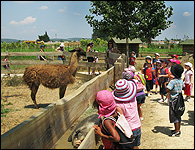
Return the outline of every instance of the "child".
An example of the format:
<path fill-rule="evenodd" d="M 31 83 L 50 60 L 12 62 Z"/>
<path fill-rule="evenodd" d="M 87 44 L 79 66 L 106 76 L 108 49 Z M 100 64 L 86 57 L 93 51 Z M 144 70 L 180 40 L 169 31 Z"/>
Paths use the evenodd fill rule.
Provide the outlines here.
<path fill-rule="evenodd" d="M 94 59 L 93 63 L 94 61 L 94 63 L 98 63 L 98 57 L 95 56 Z M 92 73 L 92 74 L 96 75 L 98 74 L 95 74 L 95 70 L 96 68 L 94 66 Z M 100 75 L 101 73 L 99 67 L 97 67 L 97 69 L 99 73 Z M 98 53 L 98 51 L 94 51 L 97 53 Z"/>
<path fill-rule="evenodd" d="M 158 60 L 154 63 L 156 64 L 155 67 L 155 94 L 157 94 L 157 91 L 159 83 L 158 84 L 157 78 L 160 73 L 161 63 L 161 62 L 162 61 Z"/>
<path fill-rule="evenodd" d="M 146 85 L 147 95 L 148 97 L 152 96 L 150 94 L 150 90 L 154 89 L 153 88 L 153 75 L 155 75 L 155 71 L 153 67 L 152 69 L 152 62 L 149 60 L 147 60 L 146 63 L 146 67 L 141 69 L 142 75 L 143 73 L 146 81 Z"/>
<path fill-rule="evenodd" d="M 172 58 L 176 64 L 180 64 L 182 63 L 178 60 L 178 56 L 175 54 L 170 56 L 172 57 Z"/>
<path fill-rule="evenodd" d="M 185 76 L 183 80 L 185 84 L 185 88 L 184 93 L 186 95 L 185 100 L 189 102 L 190 102 L 190 99 L 193 86 L 192 79 L 193 71 L 191 70 L 192 66 L 193 65 L 189 62 L 183 64 L 185 64 L 185 70 L 186 68 L 185 75 Z"/>
<path fill-rule="evenodd" d="M 116 88 L 112 93 L 116 102 L 117 106 L 121 108 L 125 117 L 129 124 L 133 133 L 133 137 L 131 138 L 135 139 L 134 141 L 134 145 L 135 145 L 133 149 L 139 149 L 138 147 L 141 143 L 141 124 L 138 113 L 137 106 L 136 95 L 137 91 L 135 82 L 133 81 L 128 81 L 124 79 L 120 79 L 116 82 L 115 86 Z"/>
<path fill-rule="evenodd" d="M 157 102 L 164 102 L 162 101 L 167 102 L 167 99 L 164 100 L 164 94 L 166 97 L 167 93 L 165 87 L 165 82 L 169 81 L 168 80 L 169 72 L 167 67 L 169 63 L 167 59 L 164 59 L 162 65 L 162 67 L 160 69 L 160 74 L 158 76 L 159 80 L 158 81 L 160 87 L 160 91 L 161 99 Z"/>
<path fill-rule="evenodd" d="M 135 66 L 135 61 L 136 59 L 134 50 L 133 52 L 132 50 L 131 55 L 129 58 L 129 65 Z"/>
<path fill-rule="evenodd" d="M 145 104 L 145 94 L 144 90 L 145 92 L 145 87 L 141 82 L 141 81 L 134 78 L 135 76 L 134 77 L 133 73 L 129 72 L 123 72 L 123 79 L 126 79 L 128 81 L 132 80 L 135 81 L 135 82 L 137 86 L 137 93 L 136 95 L 137 105 L 139 117 L 142 122 L 143 119 L 142 112 L 142 108 L 141 106 L 144 102 Z"/>
<path fill-rule="evenodd" d="M 145 62 L 143 66 L 144 69 L 146 66 L 147 61 L 151 61 L 152 64 L 152 60 L 151 56 L 146 56 L 145 58 Z"/>
<path fill-rule="evenodd" d="M 46 57 L 42 55 L 37 57 L 41 60 L 47 61 Z M 45 45 L 41 45 L 40 48 L 41 48 L 40 52 L 44 52 Z"/>
<path fill-rule="evenodd" d="M 102 141 L 104 145 L 104 149 L 112 149 L 119 148 L 121 140 L 122 140 L 117 131 L 115 128 L 115 121 L 114 121 L 110 118 L 115 118 L 117 121 L 118 115 L 118 113 L 123 114 L 123 112 L 121 108 L 117 106 L 116 107 L 116 103 L 112 94 L 112 92 L 106 90 L 102 90 L 97 93 L 96 99 L 96 103 L 98 106 L 98 111 L 99 117 L 97 117 L 102 119 L 102 121 L 100 127 L 97 125 L 95 125 L 93 126 L 96 134 L 100 135 L 102 137 Z M 131 144 L 129 140 L 128 144 L 124 144 L 126 145 L 126 148 L 131 149 L 134 145 L 131 138 L 130 137 L 131 142 Z"/>
<path fill-rule="evenodd" d="M 10 68 L 9 64 L 8 65 L 4 65 L 2 66 L 6 69 L 9 69 Z M 8 56 L 4 56 L 6 57 L 2 60 L 4 61 L 8 61 Z"/>
<path fill-rule="evenodd" d="M 155 53 L 155 58 L 153 58 L 153 66 L 155 69 L 156 64 L 156 61 L 160 59 L 159 58 L 160 54 L 159 53 Z"/>
<path fill-rule="evenodd" d="M 182 92 L 183 89 L 184 91 L 185 86 L 182 79 L 181 80 L 181 76 L 184 70 L 182 66 L 178 64 L 175 65 L 171 67 L 171 72 L 174 77 L 173 79 L 169 81 L 168 85 L 166 86 L 166 90 L 169 94 L 169 102 L 171 102 L 178 94 Z M 171 107 L 171 105 L 169 105 L 169 117 L 170 123 L 174 123 L 175 130 L 171 130 L 171 132 L 172 132 L 170 136 L 180 136 L 181 132 L 180 130 L 181 122 L 181 117 L 176 116 Z"/>

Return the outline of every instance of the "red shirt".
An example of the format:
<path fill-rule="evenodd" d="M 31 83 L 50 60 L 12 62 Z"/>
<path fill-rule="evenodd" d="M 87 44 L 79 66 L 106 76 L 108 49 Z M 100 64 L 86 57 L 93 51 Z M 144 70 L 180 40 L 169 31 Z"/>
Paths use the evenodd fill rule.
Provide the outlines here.
<path fill-rule="evenodd" d="M 150 68 L 146 68 L 144 75 L 145 75 L 145 79 L 148 81 L 149 80 L 153 80 L 152 72 L 153 68 L 151 66 Z"/>
<path fill-rule="evenodd" d="M 134 67 L 135 63 L 135 59 L 137 58 L 133 57 L 129 57 L 129 65 L 133 65 Z"/>

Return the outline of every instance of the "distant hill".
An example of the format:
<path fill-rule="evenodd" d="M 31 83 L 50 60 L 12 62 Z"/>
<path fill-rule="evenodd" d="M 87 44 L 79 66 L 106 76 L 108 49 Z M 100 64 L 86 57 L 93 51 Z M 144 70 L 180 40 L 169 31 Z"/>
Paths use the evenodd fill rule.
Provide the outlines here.
<path fill-rule="evenodd" d="M 20 41 L 17 39 L 1 39 L 1 42 L 11 43 L 14 42 L 14 43 Z M 22 39 L 22 41 L 23 41 L 23 40 Z"/>
<path fill-rule="evenodd" d="M 65 41 L 80 41 L 82 39 L 92 39 L 90 38 L 80 38 L 74 37 L 76 38 L 71 38 L 64 39 L 62 38 L 63 39 L 59 38 L 55 39 L 57 38 L 49 39 L 52 41 L 62 41 L 60 40 Z"/>
<path fill-rule="evenodd" d="M 49 40 L 54 41 L 62 41 L 60 40 L 65 41 L 72 41 L 70 42 L 75 41 L 80 41 L 82 39 L 92 39 L 90 38 L 79 38 L 75 37 L 77 38 L 69 38 L 65 39 L 63 38 L 59 38 L 55 39 L 55 38 Z M 10 43 L 15 42 L 13 43 L 20 41 L 18 40 L 20 39 L 1 39 L 1 42 L 5 42 L 4 41 L 7 43 Z M 21 41 L 26 41 L 24 40 L 20 40 Z"/>

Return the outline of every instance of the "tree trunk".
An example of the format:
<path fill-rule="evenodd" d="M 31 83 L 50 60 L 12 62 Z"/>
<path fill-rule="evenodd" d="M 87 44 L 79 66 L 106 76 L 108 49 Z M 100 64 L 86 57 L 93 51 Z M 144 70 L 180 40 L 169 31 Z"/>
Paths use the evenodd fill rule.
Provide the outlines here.
<path fill-rule="evenodd" d="M 150 37 L 148 38 L 147 39 L 148 46 L 147 47 L 149 48 L 151 44 L 151 38 Z"/>
<path fill-rule="evenodd" d="M 129 49 L 128 38 L 126 38 L 126 49 L 127 61 L 127 69 L 129 66 Z"/>

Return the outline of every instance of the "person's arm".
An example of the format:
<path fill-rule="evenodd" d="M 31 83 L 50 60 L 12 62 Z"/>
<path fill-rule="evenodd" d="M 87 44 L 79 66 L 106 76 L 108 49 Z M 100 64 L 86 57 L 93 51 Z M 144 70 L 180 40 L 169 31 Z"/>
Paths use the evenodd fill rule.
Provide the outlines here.
<path fill-rule="evenodd" d="M 111 135 L 106 135 L 102 132 L 100 127 L 97 125 L 92 126 L 96 129 L 93 130 L 95 130 L 95 134 L 97 134 L 104 138 L 109 140 L 113 142 L 118 142 L 120 141 L 120 137 L 118 133 L 114 127 L 113 125 L 113 121 L 109 119 L 107 119 L 104 121 L 104 125 L 110 134 Z"/>
<path fill-rule="evenodd" d="M 191 85 L 192 81 L 192 74 L 190 74 L 190 81 L 189 85 Z"/>
<path fill-rule="evenodd" d="M 121 114 L 123 114 L 123 113 L 122 109 L 118 106 L 116 106 L 116 110 Z"/>
<path fill-rule="evenodd" d="M 47 59 L 46 59 L 41 55 L 40 57 L 45 61 L 47 61 Z"/>
<path fill-rule="evenodd" d="M 87 52 L 91 51 L 90 50 L 90 46 L 87 47 Z"/>
<path fill-rule="evenodd" d="M 59 47 L 55 49 L 56 52 L 60 51 L 59 50 Z"/>
<path fill-rule="evenodd" d="M 142 68 L 141 71 L 142 74 L 144 74 L 144 69 L 146 68 Z"/>

